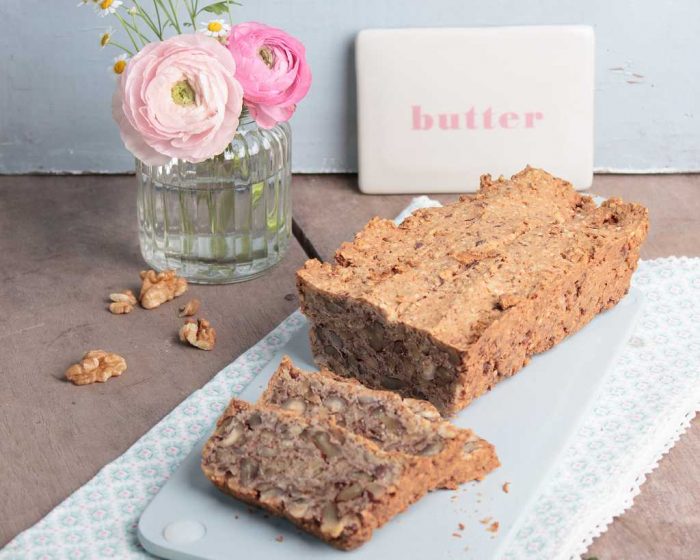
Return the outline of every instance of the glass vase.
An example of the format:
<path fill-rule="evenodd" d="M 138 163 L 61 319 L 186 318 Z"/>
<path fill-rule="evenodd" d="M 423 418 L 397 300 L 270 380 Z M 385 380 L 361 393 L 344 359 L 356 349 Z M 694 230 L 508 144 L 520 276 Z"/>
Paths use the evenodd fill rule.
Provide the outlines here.
<path fill-rule="evenodd" d="M 288 123 L 280 123 L 272 129 L 261 129 L 244 109 L 234 138 L 223 154 L 197 164 L 175 159 L 163 166 L 150 166 L 137 159 L 138 198 L 137 203 L 140 250 L 145 261 L 156 270 L 172 269 L 190 282 L 213 284 L 236 282 L 255 278 L 279 262 L 287 251 L 291 235 L 291 131 Z"/>

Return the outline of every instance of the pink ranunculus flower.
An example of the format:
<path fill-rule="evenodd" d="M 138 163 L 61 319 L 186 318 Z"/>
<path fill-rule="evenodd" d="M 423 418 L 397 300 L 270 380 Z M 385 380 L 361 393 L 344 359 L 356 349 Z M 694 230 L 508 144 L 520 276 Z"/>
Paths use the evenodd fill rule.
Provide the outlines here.
<path fill-rule="evenodd" d="M 243 101 L 243 88 L 235 77 L 236 65 L 229 52 L 216 39 L 199 34 L 185 34 L 147 45 L 129 61 L 119 80 L 113 99 L 112 108 L 113 117 L 119 126 L 122 139 L 126 147 L 138 158 L 150 165 L 162 165 L 175 158 L 197 163 L 222 153 L 233 138 L 238 125 Z"/>
<path fill-rule="evenodd" d="M 245 103 L 254 119 L 262 128 L 271 128 L 278 122 L 288 120 L 294 112 L 297 104 L 307 93 L 311 84 L 311 72 L 305 58 L 305 49 L 301 42 L 279 29 L 258 23 L 248 22 L 234 26 L 229 37 L 228 47 L 232 54 L 237 66 L 236 77 L 243 86 Z"/>

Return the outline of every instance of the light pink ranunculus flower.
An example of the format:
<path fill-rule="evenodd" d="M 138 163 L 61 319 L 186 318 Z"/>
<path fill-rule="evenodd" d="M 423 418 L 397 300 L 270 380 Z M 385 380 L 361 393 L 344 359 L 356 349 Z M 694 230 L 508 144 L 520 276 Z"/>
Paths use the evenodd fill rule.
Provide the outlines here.
<path fill-rule="evenodd" d="M 228 47 L 232 54 L 237 66 L 236 77 L 243 86 L 245 103 L 254 119 L 262 128 L 271 128 L 278 122 L 288 120 L 294 112 L 297 104 L 307 93 L 311 84 L 311 72 L 305 58 L 305 49 L 301 42 L 279 29 L 255 22 L 248 22 L 234 26 L 229 37 Z"/>
<path fill-rule="evenodd" d="M 119 80 L 113 99 L 112 112 L 126 147 L 138 158 L 150 165 L 162 165 L 176 157 L 196 164 L 221 153 L 233 139 L 238 126 L 243 100 L 243 88 L 235 77 L 236 65 L 232 56 L 216 39 L 200 34 L 184 34 L 147 45 L 129 61 Z"/>

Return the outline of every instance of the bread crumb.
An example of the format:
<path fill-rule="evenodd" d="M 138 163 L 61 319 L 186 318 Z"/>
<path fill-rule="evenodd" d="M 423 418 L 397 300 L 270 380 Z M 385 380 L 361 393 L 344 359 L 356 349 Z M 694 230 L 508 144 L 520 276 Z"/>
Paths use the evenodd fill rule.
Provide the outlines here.
<path fill-rule="evenodd" d="M 464 524 L 460 522 L 458 525 L 460 531 L 463 531 L 465 529 L 465 525 Z"/>
<path fill-rule="evenodd" d="M 499 523 L 498 521 L 494 521 L 487 529 L 487 531 L 494 533 L 496 533 L 499 529 Z"/>
<path fill-rule="evenodd" d="M 483 524 L 487 524 L 491 522 L 492 517 L 489 516 L 489 517 L 484 518 L 479 521 L 479 522 Z"/>
<path fill-rule="evenodd" d="M 283 542 L 284 538 L 283 535 L 278 535 L 275 539 L 276 541 L 280 543 Z"/>
<path fill-rule="evenodd" d="M 452 533 L 452 536 L 458 538 L 462 538 L 462 535 L 460 533 L 456 532 Z"/>
<path fill-rule="evenodd" d="M 509 493 L 510 483 L 511 482 L 505 482 L 502 487 L 503 492 L 505 493 Z"/>

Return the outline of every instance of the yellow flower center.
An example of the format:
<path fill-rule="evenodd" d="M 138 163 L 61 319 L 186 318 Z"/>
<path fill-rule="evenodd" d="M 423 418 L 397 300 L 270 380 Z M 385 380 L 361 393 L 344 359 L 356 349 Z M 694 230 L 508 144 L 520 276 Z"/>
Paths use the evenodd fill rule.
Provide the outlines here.
<path fill-rule="evenodd" d="M 175 104 L 182 106 L 187 106 L 195 104 L 195 92 L 191 86 L 185 79 L 174 84 L 171 90 L 171 95 Z"/>
<path fill-rule="evenodd" d="M 113 70 L 115 74 L 122 74 L 126 67 L 127 63 L 125 60 L 118 60 L 114 63 Z"/>
<path fill-rule="evenodd" d="M 102 0 L 100 3 L 100 8 L 104 10 L 108 9 L 112 4 L 113 2 L 113 0 Z"/>
<path fill-rule="evenodd" d="M 219 32 L 223 29 L 223 25 L 219 22 L 217 21 L 213 21 L 208 23 L 207 28 L 210 32 Z"/>
<path fill-rule="evenodd" d="M 101 47 L 105 47 L 110 41 L 111 37 L 110 33 L 107 32 L 102 35 L 100 39 L 100 43 Z"/>

